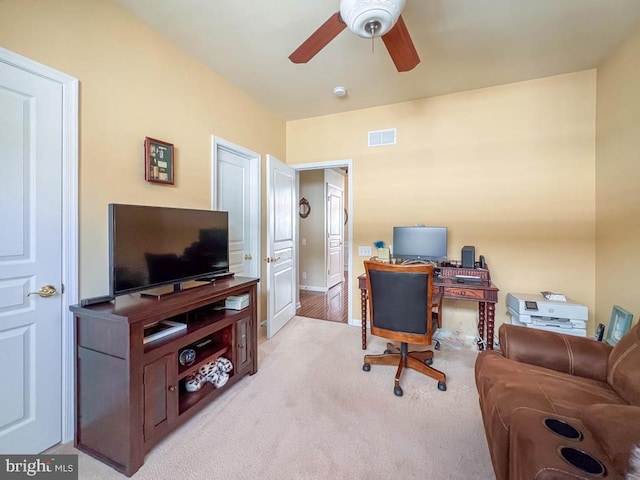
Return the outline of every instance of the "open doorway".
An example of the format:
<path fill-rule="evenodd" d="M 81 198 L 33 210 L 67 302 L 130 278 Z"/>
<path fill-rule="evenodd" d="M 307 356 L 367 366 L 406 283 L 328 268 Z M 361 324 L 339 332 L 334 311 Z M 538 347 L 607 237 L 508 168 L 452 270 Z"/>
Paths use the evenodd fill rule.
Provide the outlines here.
<path fill-rule="evenodd" d="M 352 308 L 351 245 L 352 233 L 351 222 L 352 198 L 350 194 L 353 174 L 351 160 L 292 165 L 297 172 L 298 196 L 301 202 L 298 220 L 298 304 L 297 315 L 314 318 L 352 324 Z"/>

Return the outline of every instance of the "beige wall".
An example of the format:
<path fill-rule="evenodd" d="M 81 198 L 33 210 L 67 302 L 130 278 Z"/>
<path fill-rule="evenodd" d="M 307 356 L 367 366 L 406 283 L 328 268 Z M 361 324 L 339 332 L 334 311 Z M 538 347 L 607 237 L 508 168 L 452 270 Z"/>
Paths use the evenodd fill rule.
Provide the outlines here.
<path fill-rule="evenodd" d="M 635 323 L 640 315 L 640 297 L 637 286 L 640 270 L 640 105 L 638 87 L 640 83 L 640 28 L 598 69 L 596 159 L 596 184 L 597 240 L 596 263 L 597 267 L 596 298 L 598 321 L 608 325 L 613 304 L 617 304 L 633 313 Z"/>
<path fill-rule="evenodd" d="M 462 245 L 475 245 L 477 255 L 484 255 L 500 292 L 496 315 L 497 324 L 506 320 L 505 294 L 511 292 L 559 291 L 588 305 L 592 320 L 595 306 L 595 113 L 596 71 L 581 72 L 346 113 L 287 122 L 287 160 L 290 164 L 353 158 L 353 228 L 354 280 L 362 271 L 357 245 L 371 246 L 376 239 L 391 243 L 392 226 L 416 224 L 445 225 L 449 227 L 449 258 L 459 259 Z M 477 308 L 472 302 L 447 301 L 444 325 L 446 329 L 473 334 Z M 367 148 L 367 131 L 397 127 L 398 142 L 393 146 Z M 354 312 L 360 312 L 358 295 L 354 299 Z"/>
<path fill-rule="evenodd" d="M 211 135 L 216 135 L 264 155 L 270 153 L 285 160 L 285 124 L 229 83 L 170 43 L 162 36 L 110 1 L 100 0 L 3 0 L 0 4 L 0 45 L 8 49 L 75 77 L 80 81 L 80 297 L 106 294 L 108 290 L 107 204 L 111 202 L 206 208 L 211 206 Z M 144 182 L 142 148 L 145 135 L 176 144 L 175 186 L 166 186 Z"/>
<path fill-rule="evenodd" d="M 536 292 L 543 289 L 558 290 L 589 305 L 591 320 L 606 323 L 614 302 L 640 315 L 640 301 L 633 290 L 640 259 L 635 247 L 639 204 L 640 105 L 634 100 L 640 74 L 640 30 L 597 73 L 597 137 L 595 132 L 596 72 L 588 71 L 324 117 L 284 123 L 114 3 L 100 0 L 3 0 L 0 4 L 0 45 L 80 79 L 80 296 L 104 295 L 108 288 L 107 259 L 107 203 L 122 202 L 206 208 L 210 207 L 210 146 L 213 134 L 263 154 L 270 153 L 290 164 L 352 158 L 354 179 L 354 249 L 380 239 L 391 242 L 391 226 L 401 224 L 444 224 L 450 228 L 449 256 L 458 260 L 462 245 L 475 245 L 477 255 L 484 254 L 501 293 L 496 315 L 499 323 L 506 318 L 504 299 L 506 292 Z M 147 135 L 176 145 L 176 185 L 164 186 L 144 182 L 142 142 Z M 472 332 L 476 308 L 463 302 L 449 302 L 444 321 L 449 329 Z M 398 144 L 392 147 L 366 148 L 367 130 L 398 127 Z M 359 275 L 361 258 L 355 256 L 353 277 Z M 356 294 L 353 312 L 360 312 Z"/>

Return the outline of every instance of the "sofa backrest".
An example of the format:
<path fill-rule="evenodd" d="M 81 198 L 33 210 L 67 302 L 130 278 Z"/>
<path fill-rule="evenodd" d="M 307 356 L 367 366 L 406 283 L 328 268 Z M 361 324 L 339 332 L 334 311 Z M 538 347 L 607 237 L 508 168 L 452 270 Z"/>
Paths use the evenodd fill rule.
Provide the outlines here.
<path fill-rule="evenodd" d="M 630 404 L 635 405 L 640 405 L 640 323 L 637 323 L 614 347 L 609 357 L 607 372 L 607 380 L 610 386 L 615 390 L 618 395 Z"/>

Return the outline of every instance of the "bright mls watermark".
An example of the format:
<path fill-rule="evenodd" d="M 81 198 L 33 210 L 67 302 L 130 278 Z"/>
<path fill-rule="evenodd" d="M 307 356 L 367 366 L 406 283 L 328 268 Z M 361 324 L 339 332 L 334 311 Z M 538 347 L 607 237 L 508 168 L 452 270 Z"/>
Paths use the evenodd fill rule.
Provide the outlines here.
<path fill-rule="evenodd" d="M 66 454 L 64 455 L 0 455 L 0 480 L 42 479 L 53 480 L 78 480 L 78 455 Z"/>

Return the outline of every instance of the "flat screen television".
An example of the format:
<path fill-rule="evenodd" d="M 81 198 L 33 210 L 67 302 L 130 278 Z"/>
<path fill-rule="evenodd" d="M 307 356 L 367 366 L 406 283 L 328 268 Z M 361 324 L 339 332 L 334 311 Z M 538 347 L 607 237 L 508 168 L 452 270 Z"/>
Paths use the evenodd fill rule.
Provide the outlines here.
<path fill-rule="evenodd" d="M 439 261 L 447 259 L 447 227 L 423 226 L 402 226 L 393 228 L 393 257 L 405 260 L 414 260 Z"/>
<path fill-rule="evenodd" d="M 165 285 L 173 285 L 174 292 L 181 289 L 184 281 L 209 279 L 229 275 L 229 245 L 228 212 L 218 211 L 119 204 L 109 204 L 109 247 L 110 295 L 114 296 L 146 290 Z"/>

